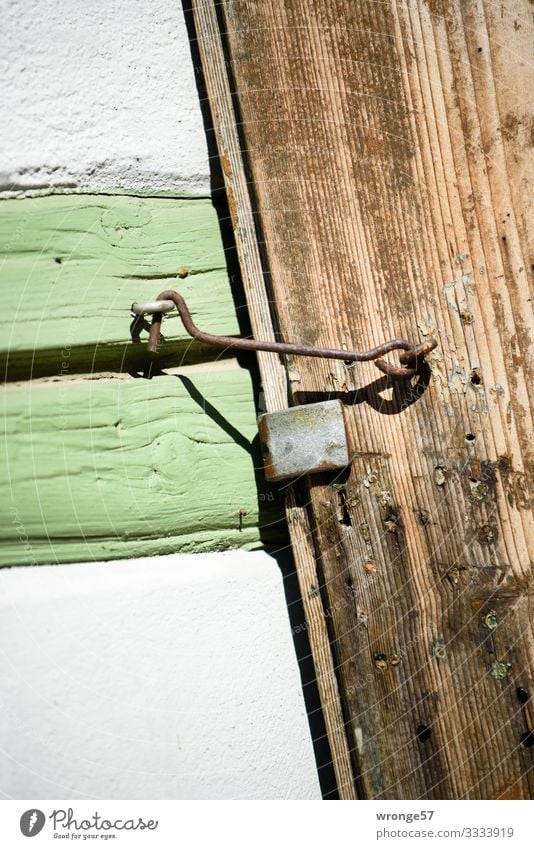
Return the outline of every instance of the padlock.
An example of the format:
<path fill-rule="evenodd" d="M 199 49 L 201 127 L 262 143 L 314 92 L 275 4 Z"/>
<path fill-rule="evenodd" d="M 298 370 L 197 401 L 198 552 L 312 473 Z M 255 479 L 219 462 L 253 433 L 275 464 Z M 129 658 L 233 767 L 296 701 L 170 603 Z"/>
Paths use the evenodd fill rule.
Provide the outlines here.
<path fill-rule="evenodd" d="M 343 404 L 339 399 L 302 405 L 281 411 L 263 414 L 257 419 L 266 480 L 275 481 L 298 477 L 302 475 L 345 468 L 350 464 L 350 456 Z"/>

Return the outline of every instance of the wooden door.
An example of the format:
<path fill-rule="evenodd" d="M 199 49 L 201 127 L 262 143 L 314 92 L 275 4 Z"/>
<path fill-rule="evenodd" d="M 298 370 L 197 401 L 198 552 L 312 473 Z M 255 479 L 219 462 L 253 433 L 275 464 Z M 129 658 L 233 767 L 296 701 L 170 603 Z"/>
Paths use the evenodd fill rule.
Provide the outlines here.
<path fill-rule="evenodd" d="M 193 12 L 253 326 L 257 335 L 278 332 L 284 340 L 361 350 L 398 335 L 417 342 L 434 335 L 440 343 L 413 381 L 391 383 L 370 364 L 358 366 L 299 357 L 284 360 L 285 375 L 275 355 L 262 355 L 260 362 L 269 408 L 335 397 L 345 400 L 353 459 L 347 474 L 311 476 L 288 491 L 288 516 L 340 793 L 345 798 L 524 798 L 532 796 L 534 657 L 531 620 L 532 564 L 532 260 L 532 91 L 532 6 L 525 0 L 459 2 L 318 0 L 193 0 Z"/>

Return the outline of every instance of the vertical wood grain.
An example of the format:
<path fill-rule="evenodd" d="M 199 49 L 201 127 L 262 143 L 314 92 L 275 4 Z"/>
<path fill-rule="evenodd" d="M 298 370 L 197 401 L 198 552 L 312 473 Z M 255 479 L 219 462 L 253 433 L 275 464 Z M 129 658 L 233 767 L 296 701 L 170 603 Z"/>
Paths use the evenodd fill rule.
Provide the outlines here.
<path fill-rule="evenodd" d="M 251 185 L 239 131 L 240 125 L 234 97 L 233 83 L 225 55 L 225 37 L 214 3 L 194 0 L 192 6 L 206 88 L 223 171 L 228 202 L 251 323 L 255 338 L 276 339 L 271 310 L 279 305 L 272 304 L 266 282 L 266 269 L 262 260 L 254 214 L 253 199 L 254 189 Z M 318 595 L 310 596 L 311 588 L 317 589 L 317 578 L 314 543 L 309 533 L 309 525 L 305 509 L 298 506 L 294 493 L 288 490 L 286 515 L 291 534 L 300 592 L 302 596 L 311 648 L 338 792 L 341 799 L 355 799 L 356 795 L 350 748 L 343 719 L 337 679 L 321 600 Z M 259 352 L 258 360 L 263 386 L 266 411 L 285 409 L 288 401 L 287 377 L 277 355 Z"/>
<path fill-rule="evenodd" d="M 235 0 L 223 3 L 224 33 L 281 331 L 285 340 L 362 349 L 399 334 L 415 340 L 437 335 L 440 345 L 417 380 L 391 388 L 371 364 L 348 368 L 341 363 L 298 358 L 286 364 L 294 400 L 301 403 L 319 397 L 345 398 L 354 453 L 350 474 L 336 480 L 314 477 L 307 482 L 309 520 L 320 552 L 342 693 L 350 717 L 345 727 L 358 756 L 358 776 L 363 795 L 370 798 L 531 798 L 533 748 L 523 745 L 533 717 L 516 699 L 517 686 L 532 693 L 534 668 L 531 595 L 534 536 L 532 532 L 532 237 L 528 227 L 532 208 L 532 8 L 528 1 L 390 0 L 351 2 L 347 0 Z"/>

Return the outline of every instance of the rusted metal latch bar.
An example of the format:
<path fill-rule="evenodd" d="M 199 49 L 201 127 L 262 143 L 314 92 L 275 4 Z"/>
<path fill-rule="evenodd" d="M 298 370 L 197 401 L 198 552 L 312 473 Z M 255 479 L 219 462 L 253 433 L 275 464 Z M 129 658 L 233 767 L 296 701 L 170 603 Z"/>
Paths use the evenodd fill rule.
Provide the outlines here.
<path fill-rule="evenodd" d="M 349 351 L 332 348 L 323 348 L 287 343 L 214 335 L 200 330 L 194 323 L 184 298 L 175 290 L 164 290 L 154 302 L 132 304 L 132 312 L 136 315 L 152 314 L 153 318 L 147 346 L 150 352 L 157 353 L 159 348 L 162 316 L 176 307 L 186 330 L 194 339 L 221 347 L 252 351 L 267 351 L 285 354 L 344 360 L 348 364 L 353 362 L 372 361 L 384 374 L 398 378 L 408 378 L 415 375 L 425 356 L 437 346 L 437 341 L 431 338 L 417 345 L 413 345 L 408 340 L 397 338 L 381 344 L 367 351 Z M 403 366 L 395 366 L 380 358 L 395 349 L 403 352 L 398 356 Z"/>
<path fill-rule="evenodd" d="M 344 468 L 350 464 L 349 437 L 346 426 L 343 404 L 338 400 L 332 400 L 261 415 L 258 424 L 266 478 L 273 481 L 296 477 L 300 475 Z M 293 344 L 215 335 L 203 331 L 196 327 L 183 297 L 174 290 L 165 290 L 155 301 L 132 305 L 132 312 L 136 315 L 153 314 L 147 350 L 157 354 L 160 344 L 162 316 L 176 307 L 186 330 L 194 339 L 221 347 L 252 351 L 269 351 L 278 353 L 344 360 L 348 364 L 359 361 L 373 361 L 382 372 L 395 378 L 409 378 L 415 374 L 425 355 L 436 347 L 437 341 L 432 338 L 416 346 L 403 339 L 394 339 L 363 352 L 329 349 Z M 395 366 L 386 362 L 380 356 L 399 349 L 402 366 Z"/>

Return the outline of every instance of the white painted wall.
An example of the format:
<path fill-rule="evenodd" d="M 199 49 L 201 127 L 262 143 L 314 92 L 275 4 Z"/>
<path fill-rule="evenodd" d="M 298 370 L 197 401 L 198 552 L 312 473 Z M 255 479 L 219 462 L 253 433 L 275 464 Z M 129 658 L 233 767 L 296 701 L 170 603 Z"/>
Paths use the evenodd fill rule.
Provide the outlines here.
<path fill-rule="evenodd" d="M 209 191 L 208 157 L 196 89 L 190 51 L 180 0 L 28 0 L 1 0 L 0 55 L 1 98 L 0 113 L 2 128 L 0 182 L 4 188 L 60 185 L 162 189 L 200 193 Z"/>
<path fill-rule="evenodd" d="M 265 553 L 236 553 L 182 556 L 110 563 L 0 570 L 1 646 L 0 695 L 0 793 L 9 798 L 319 798 L 318 781 L 278 564 Z M 207 192 L 209 185 L 208 158 L 180 0 L 27 0 L 2 3 L 0 116 L 2 127 L 0 173 L 5 188 L 38 188 L 68 184 L 81 188 L 118 188 Z"/>
<path fill-rule="evenodd" d="M 1 793 L 14 798 L 99 798 L 308 799 L 320 796 L 278 563 L 266 553 L 228 552 L 219 554 L 170 556 L 104 564 L 84 564 L 54 567 L 21 567 L 0 572 L 0 674 L 1 688 L 0 761 Z"/>

